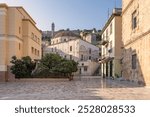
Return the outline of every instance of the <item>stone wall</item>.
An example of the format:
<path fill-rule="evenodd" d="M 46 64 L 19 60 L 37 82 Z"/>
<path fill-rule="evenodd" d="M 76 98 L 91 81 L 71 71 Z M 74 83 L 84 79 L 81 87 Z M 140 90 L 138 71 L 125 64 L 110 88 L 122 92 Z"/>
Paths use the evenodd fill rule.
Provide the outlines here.
<path fill-rule="evenodd" d="M 148 0 L 130 0 L 127 2 L 126 3 L 127 0 L 123 0 L 123 5 L 122 24 L 122 38 L 124 46 L 123 55 L 123 66 L 122 64 L 123 71 L 123 77 L 132 81 L 139 82 L 137 83 L 143 84 L 150 85 L 150 42 L 150 27 L 149 23 L 150 19 L 150 1 Z M 137 13 L 137 27 L 134 29 L 132 29 L 132 15 L 135 10 Z M 136 64 L 136 69 L 132 69 L 132 55 L 135 54 L 137 55 Z"/>

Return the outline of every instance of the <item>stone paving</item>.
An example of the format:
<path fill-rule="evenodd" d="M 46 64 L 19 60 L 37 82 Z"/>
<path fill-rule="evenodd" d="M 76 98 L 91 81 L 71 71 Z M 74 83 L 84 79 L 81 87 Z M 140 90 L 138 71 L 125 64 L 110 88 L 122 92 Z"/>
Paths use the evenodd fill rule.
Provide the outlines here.
<path fill-rule="evenodd" d="M 95 78 L 85 78 L 81 79 L 77 78 L 76 79 L 72 81 L 68 81 L 68 79 L 24 79 L 13 81 L 15 82 L 0 83 L 0 100 L 51 100 L 116 100 L 120 99 L 122 100 L 126 99 L 126 100 L 130 99 L 141 100 L 141 99 L 145 100 L 150 99 L 150 88 L 148 87 L 141 87 L 137 85 L 130 82 L 107 79 Z"/>

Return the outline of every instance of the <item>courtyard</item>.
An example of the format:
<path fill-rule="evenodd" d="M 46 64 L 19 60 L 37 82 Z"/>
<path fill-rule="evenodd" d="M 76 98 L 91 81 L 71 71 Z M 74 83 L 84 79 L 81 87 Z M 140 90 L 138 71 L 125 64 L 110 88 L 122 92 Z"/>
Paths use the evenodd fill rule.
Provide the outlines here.
<path fill-rule="evenodd" d="M 94 78 L 76 78 L 72 81 L 67 80 L 69 79 L 19 79 L 15 81 L 11 82 L 4 83 L 0 83 L 0 100 L 119 100 L 117 99 L 126 100 L 133 100 L 131 99 L 139 100 L 143 99 L 146 100 L 150 99 L 150 88 L 148 87 L 141 87 L 136 84 L 132 83 L 133 82 L 114 80 L 110 79 Z"/>

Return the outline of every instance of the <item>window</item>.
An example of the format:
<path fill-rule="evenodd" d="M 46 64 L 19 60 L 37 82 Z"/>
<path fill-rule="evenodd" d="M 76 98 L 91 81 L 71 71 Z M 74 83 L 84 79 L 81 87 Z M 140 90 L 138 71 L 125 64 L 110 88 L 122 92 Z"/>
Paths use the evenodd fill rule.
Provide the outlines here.
<path fill-rule="evenodd" d="M 66 59 L 67 57 L 65 54 L 64 58 Z"/>
<path fill-rule="evenodd" d="M 70 51 L 72 51 L 72 46 L 70 46 Z"/>
<path fill-rule="evenodd" d="M 52 47 L 52 51 L 53 53 L 53 49 Z"/>
<path fill-rule="evenodd" d="M 32 39 L 34 39 L 34 33 L 32 33 L 31 36 Z"/>
<path fill-rule="evenodd" d="M 110 25 L 110 36 L 112 33 L 112 22 Z"/>
<path fill-rule="evenodd" d="M 137 26 L 137 11 L 135 10 L 132 14 L 132 29 L 135 29 Z"/>
<path fill-rule="evenodd" d="M 81 61 L 83 61 L 83 55 L 81 55 Z"/>
<path fill-rule="evenodd" d="M 88 67 L 86 66 L 84 66 L 84 71 L 87 71 L 88 69 Z"/>
<path fill-rule="evenodd" d="M 19 50 L 21 50 L 21 44 L 19 42 Z"/>
<path fill-rule="evenodd" d="M 34 48 L 32 46 L 31 51 L 33 55 L 34 52 Z"/>
<path fill-rule="evenodd" d="M 66 42 L 66 39 L 64 39 L 64 42 Z"/>
<path fill-rule="evenodd" d="M 91 54 L 91 47 L 89 50 L 89 54 Z"/>
<path fill-rule="evenodd" d="M 72 60 L 72 55 L 70 55 L 70 60 Z"/>
<path fill-rule="evenodd" d="M 132 69 L 136 69 L 136 61 L 137 55 L 135 54 L 133 55 L 132 56 Z"/>
<path fill-rule="evenodd" d="M 91 60 L 91 56 L 89 56 L 89 60 Z"/>

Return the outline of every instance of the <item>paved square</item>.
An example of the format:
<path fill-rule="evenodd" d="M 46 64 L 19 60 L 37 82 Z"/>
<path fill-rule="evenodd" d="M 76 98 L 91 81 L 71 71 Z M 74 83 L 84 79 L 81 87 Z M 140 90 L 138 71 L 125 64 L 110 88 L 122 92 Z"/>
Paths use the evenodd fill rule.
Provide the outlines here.
<path fill-rule="evenodd" d="M 0 83 L 0 99 L 3 100 L 12 100 L 10 99 L 17 100 L 15 99 L 24 100 L 54 100 L 95 100 L 114 99 L 112 100 L 119 99 L 146 99 L 150 99 L 150 88 L 146 87 L 139 87 L 138 85 L 125 81 L 119 81 L 107 79 L 93 78 L 84 78 L 82 79 L 76 79 L 72 81 L 68 81 L 68 79 L 25 79 L 17 80 L 14 82 Z"/>

